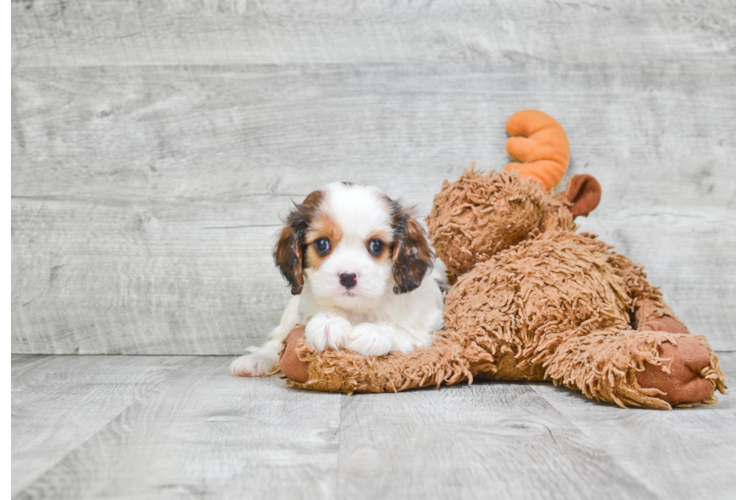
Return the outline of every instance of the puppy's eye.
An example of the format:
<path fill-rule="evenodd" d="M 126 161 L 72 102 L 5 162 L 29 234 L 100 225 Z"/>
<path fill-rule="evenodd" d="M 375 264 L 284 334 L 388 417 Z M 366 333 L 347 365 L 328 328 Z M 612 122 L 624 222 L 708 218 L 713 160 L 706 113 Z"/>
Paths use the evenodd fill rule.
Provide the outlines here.
<path fill-rule="evenodd" d="M 330 251 L 331 247 L 329 239 L 325 238 L 320 238 L 314 241 L 314 245 L 319 254 L 322 255 L 326 254 Z"/>
<path fill-rule="evenodd" d="M 384 249 L 385 245 L 383 241 L 376 238 L 369 241 L 368 246 L 368 250 L 371 255 L 376 257 L 380 255 Z"/>

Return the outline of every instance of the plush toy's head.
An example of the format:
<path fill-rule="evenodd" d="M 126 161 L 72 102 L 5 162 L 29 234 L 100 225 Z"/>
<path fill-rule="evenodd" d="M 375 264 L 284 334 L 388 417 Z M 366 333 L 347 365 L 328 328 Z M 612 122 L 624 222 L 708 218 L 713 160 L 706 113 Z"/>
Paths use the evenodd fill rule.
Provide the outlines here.
<path fill-rule="evenodd" d="M 476 264 L 490 259 L 493 255 L 526 239 L 534 231 L 544 232 L 552 229 L 575 230 L 574 217 L 587 214 L 598 205 L 601 191 L 599 184 L 591 175 L 576 175 L 570 179 L 566 190 L 554 196 L 531 178 L 523 178 L 514 170 L 499 172 L 492 171 L 486 174 L 471 169 L 465 171 L 459 179 L 452 183 L 445 181 L 441 192 L 435 196 L 432 212 L 426 219 L 434 248 L 454 279 L 469 270 Z"/>
<path fill-rule="evenodd" d="M 432 211 L 427 220 L 433 246 L 454 279 L 480 262 L 487 260 L 497 253 L 524 240 L 535 230 L 545 231 L 555 228 L 574 230 L 573 218 L 579 215 L 586 215 L 598 205 L 601 192 L 599 183 L 590 175 L 576 175 L 569 180 L 566 191 L 553 196 L 552 191 L 559 184 L 567 169 L 570 157 L 569 143 L 565 131 L 557 121 L 545 113 L 535 110 L 525 110 L 515 113 L 507 122 L 506 127 L 509 137 L 506 144 L 507 153 L 518 162 L 508 163 L 501 174 L 495 171 L 485 174 L 472 170 L 466 171 L 455 183 L 444 182 L 441 192 L 436 195 Z"/>

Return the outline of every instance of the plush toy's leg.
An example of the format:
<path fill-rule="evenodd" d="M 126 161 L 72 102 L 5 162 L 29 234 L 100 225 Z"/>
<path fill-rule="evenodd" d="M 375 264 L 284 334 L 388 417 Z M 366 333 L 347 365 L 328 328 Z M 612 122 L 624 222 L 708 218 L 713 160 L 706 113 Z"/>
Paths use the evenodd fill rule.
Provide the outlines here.
<path fill-rule="evenodd" d="M 645 388 L 656 388 L 666 393 L 659 397 L 671 404 L 700 402 L 714 402 L 713 393 L 715 389 L 723 393 L 726 388 L 724 375 L 719 368 L 718 359 L 703 337 L 685 337 L 677 345 L 666 341 L 658 346 L 658 355 L 663 361 L 661 365 L 647 363 L 644 370 L 638 373 L 638 383 Z M 647 331 L 686 334 L 690 333 L 665 302 L 659 289 L 649 283 L 643 269 L 624 256 L 613 253 L 612 264 L 619 269 L 627 293 L 632 300 L 632 327 L 642 332 Z M 712 377 L 709 381 L 701 373 L 705 370 Z"/>
<path fill-rule="evenodd" d="M 296 353 L 296 349 L 304 334 L 304 328 L 296 328 L 289 333 L 282 346 L 279 358 L 279 367 L 286 377 L 294 382 L 303 383 L 307 382 L 308 378 L 308 373 L 309 363 L 300 360 Z"/>
<path fill-rule="evenodd" d="M 494 349 L 494 358 L 491 364 L 487 363 L 481 366 L 480 370 L 474 370 L 475 378 L 498 380 L 541 381 L 545 380 L 545 369 L 539 364 L 530 362 L 521 358 L 517 357 L 516 352 L 508 343 L 503 343 L 499 342 Z M 480 340 L 485 342 L 485 337 Z M 485 346 L 487 351 L 490 347 Z"/>
<path fill-rule="evenodd" d="M 493 356 L 476 346 L 466 347 L 448 335 L 435 338 L 433 347 L 419 348 L 409 353 L 394 352 L 380 357 L 362 357 L 355 353 L 345 350 L 327 350 L 319 354 L 310 346 L 304 343 L 303 330 L 297 329 L 289 336 L 281 354 L 280 367 L 292 386 L 306 389 L 335 392 L 395 392 L 418 387 L 438 386 L 443 383 L 449 385 L 466 380 L 472 381 L 474 370 L 493 362 Z"/>
<path fill-rule="evenodd" d="M 724 375 L 720 369 L 717 356 L 711 350 L 703 337 L 685 334 L 651 331 L 607 330 L 572 335 L 562 342 L 557 349 L 545 358 L 546 376 L 556 383 L 580 390 L 588 397 L 617 404 L 623 407 L 628 405 L 670 410 L 672 404 L 709 403 L 717 402 L 713 396 L 715 390 L 722 392 L 726 389 Z"/>
<path fill-rule="evenodd" d="M 671 309 L 664 301 L 659 288 L 652 285 L 648 282 L 646 274 L 641 266 L 637 265 L 628 258 L 615 252 L 611 254 L 611 264 L 619 270 L 619 274 L 623 278 L 625 291 L 632 301 L 632 329 L 644 330 L 665 331 L 672 333 L 689 333 Z M 647 324 L 649 321 L 662 319 L 666 321 L 661 324 L 657 321 L 651 324 Z"/>
<path fill-rule="evenodd" d="M 655 388 L 665 392 L 660 398 L 671 404 L 690 403 L 705 401 L 711 401 L 715 389 L 724 390 L 724 380 L 720 381 L 718 361 L 715 359 L 714 363 L 716 370 L 711 370 L 717 375 L 715 383 L 701 375 L 703 371 L 710 371 L 712 352 L 692 336 L 678 338 L 677 344 L 666 342 L 658 346 L 658 355 L 662 360 L 662 365 L 647 363 L 643 371 L 637 372 L 637 381 L 642 388 Z"/>

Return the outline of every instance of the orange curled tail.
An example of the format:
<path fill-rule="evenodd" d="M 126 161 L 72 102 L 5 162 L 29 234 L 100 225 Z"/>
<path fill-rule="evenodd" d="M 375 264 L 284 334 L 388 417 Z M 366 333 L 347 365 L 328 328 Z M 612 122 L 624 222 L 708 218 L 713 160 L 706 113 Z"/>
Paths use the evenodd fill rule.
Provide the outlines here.
<path fill-rule="evenodd" d="M 520 163 L 513 162 L 506 165 L 504 170 L 518 170 L 522 177 L 535 179 L 547 190 L 551 191 L 559 184 L 567 169 L 570 157 L 570 149 L 567 136 L 562 126 L 552 117 L 540 111 L 534 110 L 524 110 L 516 113 L 510 117 L 506 124 L 506 130 L 510 137 L 506 142 L 506 149 L 509 155 Z"/>

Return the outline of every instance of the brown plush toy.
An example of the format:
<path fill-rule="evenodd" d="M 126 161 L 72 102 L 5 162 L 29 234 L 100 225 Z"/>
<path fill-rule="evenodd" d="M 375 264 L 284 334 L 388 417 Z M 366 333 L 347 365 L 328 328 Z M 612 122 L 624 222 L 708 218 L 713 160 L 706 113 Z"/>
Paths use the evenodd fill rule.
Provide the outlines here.
<path fill-rule="evenodd" d="M 288 336 L 279 365 L 293 386 L 313 390 L 345 392 L 395 392 L 412 388 L 452 384 L 476 378 L 548 381 L 582 391 L 587 397 L 612 403 L 662 409 L 695 403 L 715 403 L 714 391 L 726 392 L 725 379 L 716 356 L 703 336 L 691 335 L 663 300 L 658 288 L 650 285 L 642 268 L 590 234 L 577 232 L 574 216 L 586 215 L 597 206 L 601 195 L 600 184 L 590 175 L 575 175 L 568 181 L 566 190 L 553 196 L 552 190 L 563 176 L 570 156 L 565 132 L 553 118 L 538 111 L 528 110 L 515 114 L 506 124 L 510 136 L 506 148 L 520 163 L 510 163 L 502 173 L 468 170 L 454 183 L 445 181 L 427 221 L 432 243 L 455 284 L 445 297 L 445 325 L 430 348 L 365 358 L 346 350 L 317 352 L 303 342 L 303 328 L 296 329 Z"/>

